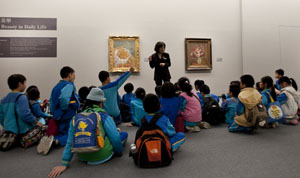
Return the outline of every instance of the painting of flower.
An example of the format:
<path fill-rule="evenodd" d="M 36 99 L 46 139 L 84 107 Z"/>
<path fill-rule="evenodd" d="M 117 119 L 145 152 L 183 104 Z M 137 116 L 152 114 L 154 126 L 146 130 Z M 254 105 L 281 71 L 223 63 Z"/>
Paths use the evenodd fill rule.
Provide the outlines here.
<path fill-rule="evenodd" d="M 197 70 L 208 69 L 212 69 L 211 50 L 211 39 L 199 39 L 191 38 L 187 38 L 185 39 L 186 59 L 186 70 Z"/>

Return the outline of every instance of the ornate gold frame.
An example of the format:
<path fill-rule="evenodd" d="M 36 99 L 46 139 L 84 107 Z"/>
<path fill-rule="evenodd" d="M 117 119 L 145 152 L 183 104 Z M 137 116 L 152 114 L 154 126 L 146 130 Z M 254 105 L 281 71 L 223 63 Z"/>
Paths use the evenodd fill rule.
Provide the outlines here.
<path fill-rule="evenodd" d="M 121 40 L 128 41 L 134 41 L 134 46 L 135 54 L 134 59 L 135 57 L 135 62 L 133 66 L 131 66 L 135 68 L 134 72 L 140 72 L 140 62 L 139 45 L 140 45 L 138 36 L 109 36 L 109 72 L 125 72 L 129 70 L 131 68 L 129 67 L 123 67 L 125 66 L 117 67 L 115 66 L 114 47 L 114 42 L 118 40 L 119 41 L 123 41 Z"/>

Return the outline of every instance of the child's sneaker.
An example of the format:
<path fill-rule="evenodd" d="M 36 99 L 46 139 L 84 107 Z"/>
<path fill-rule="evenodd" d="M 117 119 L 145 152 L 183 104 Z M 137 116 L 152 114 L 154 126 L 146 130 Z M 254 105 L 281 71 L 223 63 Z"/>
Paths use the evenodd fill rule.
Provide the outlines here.
<path fill-rule="evenodd" d="M 53 144 L 54 138 L 54 136 L 49 136 L 45 142 L 45 146 L 43 148 L 43 155 L 47 155 L 49 152 Z"/>
<path fill-rule="evenodd" d="M 188 131 L 189 132 L 200 132 L 200 127 L 199 126 L 195 126 L 191 127 L 192 126 L 187 126 L 185 127 Z"/>
<path fill-rule="evenodd" d="M 201 124 L 200 125 L 199 124 L 200 128 L 206 129 L 210 129 L 211 127 L 211 125 L 207 122 L 203 122 L 205 121 L 199 123 Z"/>
<path fill-rule="evenodd" d="M 46 136 L 42 137 L 42 138 L 39 143 L 37 147 L 37 153 L 40 154 L 43 152 L 43 148 L 46 141 L 48 137 Z"/>

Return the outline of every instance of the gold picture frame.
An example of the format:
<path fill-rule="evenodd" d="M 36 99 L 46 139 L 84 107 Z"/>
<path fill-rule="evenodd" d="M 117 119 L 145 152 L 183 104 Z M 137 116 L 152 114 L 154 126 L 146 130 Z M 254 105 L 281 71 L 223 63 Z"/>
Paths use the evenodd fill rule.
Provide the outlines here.
<path fill-rule="evenodd" d="M 109 71 L 112 72 L 124 72 L 129 71 L 130 67 L 134 67 L 134 72 L 140 72 L 140 62 L 139 45 L 140 45 L 138 36 L 109 36 Z"/>
<path fill-rule="evenodd" d="M 211 39 L 190 38 L 189 38 L 185 38 L 185 49 L 186 57 L 185 61 L 186 65 L 186 69 L 187 71 L 204 70 L 212 70 L 212 54 L 211 43 Z"/>

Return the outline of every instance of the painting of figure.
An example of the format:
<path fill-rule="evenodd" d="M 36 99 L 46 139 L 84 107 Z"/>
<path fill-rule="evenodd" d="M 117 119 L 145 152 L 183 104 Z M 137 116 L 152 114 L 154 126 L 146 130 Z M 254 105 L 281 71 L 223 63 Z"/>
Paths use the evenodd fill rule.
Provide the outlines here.
<path fill-rule="evenodd" d="M 123 72 L 127 71 L 131 68 L 129 67 L 133 67 L 135 68 L 135 72 L 140 72 L 140 67 L 139 46 L 139 37 L 120 36 L 120 37 L 116 36 L 112 36 L 110 37 L 109 38 L 109 71 L 112 72 Z"/>

